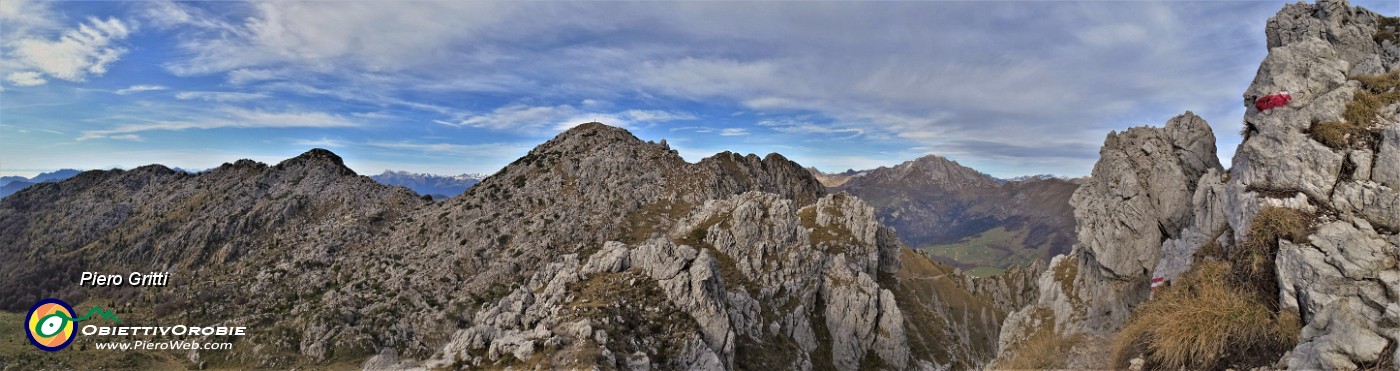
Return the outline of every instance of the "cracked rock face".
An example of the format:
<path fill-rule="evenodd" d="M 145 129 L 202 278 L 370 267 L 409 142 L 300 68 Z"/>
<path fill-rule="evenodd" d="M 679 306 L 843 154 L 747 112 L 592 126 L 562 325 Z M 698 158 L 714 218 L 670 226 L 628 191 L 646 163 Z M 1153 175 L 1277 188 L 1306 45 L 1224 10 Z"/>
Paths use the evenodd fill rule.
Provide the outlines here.
<path fill-rule="evenodd" d="M 1208 170 L 1222 171 L 1215 153 L 1214 137 L 1208 124 L 1196 115 L 1188 112 L 1169 120 L 1164 129 L 1142 127 L 1130 129 L 1123 133 L 1111 133 L 1106 140 L 1090 179 L 1077 191 L 1071 201 L 1078 221 L 1077 233 L 1084 251 L 1093 256 L 1108 277 L 1125 280 L 1150 274 L 1159 257 L 1160 245 L 1164 239 L 1178 237 L 1178 233 L 1192 218 L 1191 200 L 1199 179 Z"/>

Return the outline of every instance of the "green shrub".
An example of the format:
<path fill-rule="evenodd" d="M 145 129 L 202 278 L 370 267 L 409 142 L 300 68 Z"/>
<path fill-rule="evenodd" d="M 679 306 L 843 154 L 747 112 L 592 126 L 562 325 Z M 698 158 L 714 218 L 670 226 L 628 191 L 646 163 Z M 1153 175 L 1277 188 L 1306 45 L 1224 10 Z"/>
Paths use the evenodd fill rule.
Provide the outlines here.
<path fill-rule="evenodd" d="M 689 241 L 698 244 L 704 242 L 707 237 L 707 228 L 697 227 L 692 230 L 689 235 Z"/>

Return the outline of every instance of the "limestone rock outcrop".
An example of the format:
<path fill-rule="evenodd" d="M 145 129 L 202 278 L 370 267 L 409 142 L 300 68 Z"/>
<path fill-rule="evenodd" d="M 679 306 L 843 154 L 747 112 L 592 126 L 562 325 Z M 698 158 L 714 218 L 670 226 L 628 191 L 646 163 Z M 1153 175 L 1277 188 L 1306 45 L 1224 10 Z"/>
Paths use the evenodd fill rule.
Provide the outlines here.
<path fill-rule="evenodd" d="M 1173 119 L 1165 129 L 1135 129 L 1109 137 L 1091 179 L 1077 191 L 1074 200 L 1080 243 L 1068 257 L 1054 259 L 1040 281 L 1039 302 L 1010 315 L 1001 331 L 1003 358 L 1039 328 L 1052 325 L 1059 335 L 1109 336 L 1123 326 L 1136 304 L 1149 299 L 1149 278 L 1170 282 L 1189 269 L 1205 246 L 1228 256 L 1251 237 L 1251 225 L 1265 208 L 1293 209 L 1305 219 L 1306 238 L 1279 239 L 1272 263 L 1280 313 L 1296 313 L 1304 325 L 1297 344 L 1284 358 L 1267 364 L 1299 369 L 1343 369 L 1400 365 L 1393 351 L 1400 342 L 1400 283 L 1400 224 L 1400 193 L 1397 189 L 1400 103 L 1386 101 L 1342 140 L 1320 138 L 1322 127 L 1348 119 L 1349 106 L 1369 88 L 1362 79 L 1394 79 L 1400 64 L 1394 41 L 1377 36 L 1384 17 L 1341 0 L 1286 5 L 1267 25 L 1269 52 L 1247 92 L 1244 137 L 1228 171 L 1211 162 L 1214 150 L 1209 130 L 1181 130 L 1199 119 L 1186 115 Z M 1294 97 L 1288 105 L 1260 112 L 1249 99 L 1287 91 Z"/>
<path fill-rule="evenodd" d="M 578 354 L 601 354 L 603 364 L 621 364 L 632 369 L 734 369 L 737 364 L 795 369 L 822 367 L 851 370 L 881 366 L 899 369 L 931 368 L 949 361 L 911 352 L 906 328 L 923 326 L 906 320 L 895 292 L 876 281 L 901 269 L 900 247 L 874 219 L 872 208 L 847 195 L 829 195 L 804 208 L 771 193 L 751 192 L 707 202 L 677 223 L 666 238 L 656 238 L 634 245 L 611 241 L 585 259 L 575 254 L 564 255 L 535 273 L 526 283 L 477 313 L 471 328 L 460 330 L 424 365 L 431 367 L 506 365 L 516 362 L 546 362 L 554 367 L 587 367 L 589 363 L 578 363 Z M 637 354 L 666 356 L 662 357 L 633 357 Z"/>
<path fill-rule="evenodd" d="M 1108 135 L 1092 175 L 1075 193 L 1072 199 L 1078 224 L 1076 229 L 1080 243 L 1068 255 L 1056 257 L 1038 279 L 1039 292 L 1036 302 L 1009 315 L 1000 332 L 999 348 L 1005 350 L 1026 339 L 1043 326 L 1052 326 L 1059 333 L 1104 335 L 1116 330 L 1130 318 L 1132 307 L 1149 297 L 1149 282 L 1162 254 L 1162 241 L 1179 237 L 1196 216 L 1192 201 L 1204 175 L 1222 171 L 1215 154 L 1214 138 L 1208 123 L 1188 111 L 1168 121 L 1164 128 L 1139 127 Z"/>

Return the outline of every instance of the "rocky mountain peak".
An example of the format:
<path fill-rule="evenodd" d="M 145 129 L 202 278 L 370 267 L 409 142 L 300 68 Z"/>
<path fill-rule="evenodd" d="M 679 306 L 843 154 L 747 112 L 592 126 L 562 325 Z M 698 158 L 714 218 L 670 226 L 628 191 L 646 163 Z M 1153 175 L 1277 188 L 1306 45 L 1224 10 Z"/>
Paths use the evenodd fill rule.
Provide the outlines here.
<path fill-rule="evenodd" d="M 575 126 L 562 132 L 546 142 L 536 147 L 531 153 L 539 153 L 552 152 L 577 154 L 590 153 L 607 147 L 635 147 L 649 144 L 639 139 L 626 129 L 612 126 L 597 122 L 590 122 Z M 663 144 L 657 148 L 668 150 Z"/>
<path fill-rule="evenodd" d="M 281 162 L 274 167 L 279 170 L 301 168 L 312 168 L 325 169 L 340 175 L 357 175 L 354 171 L 344 165 L 343 159 L 338 155 L 328 150 L 320 148 L 314 148 L 304 153 L 290 159 Z"/>
<path fill-rule="evenodd" d="M 947 190 L 952 189 L 995 187 L 998 183 L 995 178 L 943 157 L 935 155 L 928 155 L 890 167 L 883 167 L 867 172 L 864 176 L 853 178 L 843 186 L 847 188 L 865 186 L 896 187 L 925 189 L 932 188 Z"/>
<path fill-rule="evenodd" d="M 917 159 L 894 166 L 896 177 L 907 179 L 922 179 L 933 183 L 957 186 L 980 187 L 994 186 L 996 182 L 992 177 L 962 165 L 957 162 L 938 155 L 927 155 Z"/>

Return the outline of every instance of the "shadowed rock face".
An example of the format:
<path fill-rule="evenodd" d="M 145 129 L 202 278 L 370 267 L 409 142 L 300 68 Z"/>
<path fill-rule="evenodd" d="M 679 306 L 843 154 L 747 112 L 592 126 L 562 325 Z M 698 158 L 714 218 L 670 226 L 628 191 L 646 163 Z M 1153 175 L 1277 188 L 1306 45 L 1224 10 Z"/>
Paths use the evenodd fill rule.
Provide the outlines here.
<path fill-rule="evenodd" d="M 1228 253 L 1245 241 L 1256 216 L 1266 207 L 1296 209 L 1309 216 L 1311 234 L 1302 241 L 1279 240 L 1274 266 L 1280 312 L 1296 312 L 1305 324 L 1297 346 L 1271 366 L 1305 369 L 1348 369 L 1390 365 L 1400 368 L 1400 357 L 1388 351 L 1400 343 L 1400 307 L 1394 302 L 1400 292 L 1400 236 L 1395 235 L 1400 221 L 1400 193 L 1395 182 L 1400 104 L 1379 107 L 1353 142 L 1367 145 L 1328 146 L 1313 135 L 1318 123 L 1339 121 L 1364 87 L 1358 78 L 1400 71 L 1400 49 L 1393 40 L 1376 36 L 1383 17 L 1340 1 L 1320 1 L 1316 4 L 1289 4 L 1270 20 L 1266 32 L 1270 49 L 1245 97 L 1256 97 L 1287 90 L 1295 97 L 1290 104 L 1261 113 L 1246 101 L 1245 136 L 1227 172 L 1212 164 L 1213 139 L 1193 115 L 1177 116 L 1163 129 L 1135 129 L 1108 136 L 1092 178 L 1074 194 L 1079 244 L 1069 256 L 1056 259 L 1041 277 L 1039 302 L 1009 316 L 1000 336 L 1003 353 L 1015 353 L 1016 345 L 1040 326 L 1052 325 L 1060 335 L 1109 336 L 1123 325 L 1135 304 L 1148 298 L 1147 278 L 1160 277 L 1170 280 L 1192 267 L 1197 251 L 1212 242 Z M 1048 324 L 1037 313 L 1054 313 Z"/>
<path fill-rule="evenodd" d="M 458 197 L 432 203 L 401 187 L 381 185 L 346 168 L 338 155 L 318 149 L 271 166 L 245 159 L 194 175 L 154 165 L 126 171 L 89 171 L 63 182 L 37 185 L 0 202 L 0 253 L 25 258 L 0 261 L 0 274 L 14 284 L 0 287 L 0 300 L 15 311 L 43 297 L 139 304 L 121 307 L 124 322 L 253 325 L 232 351 L 192 355 L 189 368 L 206 361 L 283 368 L 362 360 L 369 369 L 421 365 L 487 367 L 535 364 L 551 367 L 687 369 L 818 368 L 857 369 L 883 365 L 896 368 L 976 367 L 994 355 L 996 329 L 1008 300 L 1017 300 L 1020 285 L 971 280 L 903 248 L 870 206 L 849 195 L 831 195 L 802 167 L 774 153 L 764 157 L 723 153 L 689 164 L 663 143 L 641 142 L 624 130 L 595 123 L 580 125 L 555 137 Z M 165 269 L 173 273 L 170 287 L 110 290 L 75 288 L 71 282 L 81 271 L 116 272 Z M 187 311 L 178 308 L 197 303 L 228 303 Z"/>

